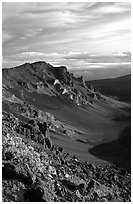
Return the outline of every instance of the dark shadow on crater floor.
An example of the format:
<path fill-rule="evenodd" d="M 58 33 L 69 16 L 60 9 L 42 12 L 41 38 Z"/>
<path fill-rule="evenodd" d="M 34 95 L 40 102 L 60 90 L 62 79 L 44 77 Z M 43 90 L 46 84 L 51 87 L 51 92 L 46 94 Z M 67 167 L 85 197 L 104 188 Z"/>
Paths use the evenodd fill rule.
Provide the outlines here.
<path fill-rule="evenodd" d="M 89 148 L 89 153 L 90 153 L 95 156 L 99 158 L 107 161 L 120 167 L 125 169 L 129 172 L 131 172 L 131 125 L 128 125 L 121 133 L 119 136 L 119 139 L 112 141 L 113 142 L 104 143 L 97 145 L 94 147 L 90 149 Z"/>

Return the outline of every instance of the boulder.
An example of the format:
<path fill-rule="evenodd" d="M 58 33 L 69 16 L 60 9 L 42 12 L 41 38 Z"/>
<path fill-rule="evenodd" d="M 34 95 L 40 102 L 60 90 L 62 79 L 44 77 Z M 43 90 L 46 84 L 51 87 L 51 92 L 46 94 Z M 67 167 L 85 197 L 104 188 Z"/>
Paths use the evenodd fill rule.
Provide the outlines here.
<path fill-rule="evenodd" d="M 56 169 L 52 166 L 49 166 L 49 173 L 53 175 L 54 175 L 58 174 L 56 173 Z"/>

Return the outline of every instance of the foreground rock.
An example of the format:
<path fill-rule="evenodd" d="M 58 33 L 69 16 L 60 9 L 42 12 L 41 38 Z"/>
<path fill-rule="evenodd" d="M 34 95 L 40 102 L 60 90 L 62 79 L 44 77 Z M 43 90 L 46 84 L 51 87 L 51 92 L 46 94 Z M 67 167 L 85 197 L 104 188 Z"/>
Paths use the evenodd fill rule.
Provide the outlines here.
<path fill-rule="evenodd" d="M 103 167 L 87 163 L 89 162 L 83 162 L 74 156 L 73 157 L 64 152 L 62 148 L 53 146 L 52 142 L 50 147 L 47 145 L 42 145 L 43 141 L 48 138 L 45 134 L 44 127 L 44 123 L 39 123 L 35 120 L 29 122 L 25 127 L 26 130 L 31 129 L 28 133 L 28 139 L 26 133 L 20 131 L 22 124 L 14 117 L 10 115 L 7 120 L 6 114 L 3 112 L 3 153 L 2 158 L 3 164 L 2 168 L 3 172 L 3 201 L 6 202 L 54 202 L 67 202 L 65 201 L 75 202 L 79 201 L 84 202 L 120 202 L 130 201 L 131 193 L 130 178 L 130 174 L 126 172 L 126 171 L 115 166 L 107 166 Z M 39 134 L 43 137 L 39 141 Z M 49 136 L 49 142 L 51 142 L 50 135 Z"/>

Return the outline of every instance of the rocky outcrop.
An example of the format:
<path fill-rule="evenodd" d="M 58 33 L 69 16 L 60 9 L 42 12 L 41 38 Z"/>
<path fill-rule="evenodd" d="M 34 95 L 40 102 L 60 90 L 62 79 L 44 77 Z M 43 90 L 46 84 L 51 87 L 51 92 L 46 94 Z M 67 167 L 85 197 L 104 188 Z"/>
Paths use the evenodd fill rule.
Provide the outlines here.
<path fill-rule="evenodd" d="M 8 75 L 9 74 L 8 80 L 4 79 L 3 78 L 4 84 L 5 85 L 6 83 L 6 88 L 13 87 L 14 87 L 15 84 L 15 80 L 18 87 L 18 89 L 21 89 L 21 97 L 24 101 L 24 96 L 26 92 L 32 93 L 36 93 L 42 95 L 55 96 L 59 96 L 62 98 L 66 98 L 72 101 L 77 105 L 88 104 L 91 102 L 95 103 L 95 100 L 99 100 L 101 99 L 97 97 L 98 94 L 95 89 L 92 85 L 88 85 L 87 89 L 86 83 L 83 77 L 82 76 L 77 78 L 75 78 L 72 74 L 68 72 L 66 67 L 63 66 L 59 67 L 53 67 L 52 65 L 48 64 L 45 62 L 37 62 L 35 63 L 30 64 L 28 63 L 23 65 L 19 67 L 13 68 L 9 71 Z M 14 81 L 9 84 L 10 77 L 14 79 L 15 79 Z M 17 69 L 17 74 L 15 74 L 15 69 Z M 5 70 L 4 71 L 4 75 L 6 75 L 7 74 Z M 21 75 L 18 75 L 20 71 Z M 87 91 L 88 89 L 88 93 L 87 95 Z"/>
<path fill-rule="evenodd" d="M 66 96 L 72 101 L 79 106 L 79 105 L 83 104 L 87 104 L 89 102 L 88 97 L 76 88 L 73 88 L 73 86 L 72 81 L 70 84 L 72 85 L 68 86 L 66 84 L 62 84 L 58 79 L 55 79 L 54 84 L 53 84 L 56 90 L 57 91 L 62 95 Z M 93 99 L 97 99 L 96 96 L 96 94 L 95 93 L 91 93 L 90 92 L 89 97 Z M 81 80 L 81 84 L 86 88 L 85 81 L 83 84 L 83 80 Z"/>
<path fill-rule="evenodd" d="M 82 75 L 81 77 L 77 77 L 78 82 L 80 82 L 80 85 L 84 87 L 85 89 L 86 87 L 85 81 Z"/>
<path fill-rule="evenodd" d="M 2 166 L 3 174 L 3 201 L 22 202 L 60 202 L 66 201 L 75 202 L 79 201 L 84 202 L 101 202 L 130 201 L 130 195 L 131 191 L 130 186 L 130 175 L 126 171 L 115 166 L 109 166 L 101 167 L 97 165 L 86 162 L 82 162 L 74 156 L 73 157 L 63 151 L 63 149 L 54 146 L 50 149 L 45 148 L 41 149 L 38 142 L 33 143 L 32 144 L 30 140 L 26 140 L 24 136 L 22 139 L 20 134 L 11 129 L 7 124 L 8 122 L 4 120 L 4 115 L 3 117 L 3 167 Z M 34 123 L 34 121 L 30 121 L 27 125 L 32 126 Z M 43 133 L 43 124 L 40 128 Z"/>

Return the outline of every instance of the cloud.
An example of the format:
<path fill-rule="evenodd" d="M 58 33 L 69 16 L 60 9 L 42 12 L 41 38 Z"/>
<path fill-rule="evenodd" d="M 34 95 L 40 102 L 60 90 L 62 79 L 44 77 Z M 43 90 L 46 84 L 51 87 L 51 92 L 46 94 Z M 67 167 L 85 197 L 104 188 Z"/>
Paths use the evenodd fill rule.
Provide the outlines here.
<path fill-rule="evenodd" d="M 130 18 L 131 12 L 130 3 L 122 2 L 60 2 L 56 3 L 52 2 L 39 2 L 41 3 L 33 2 L 4 2 L 2 9 L 3 23 L 2 27 L 3 45 L 2 43 L 3 51 L 3 66 L 8 64 L 8 66 L 12 65 L 18 63 L 22 63 L 27 61 L 31 62 L 37 60 L 43 60 L 53 64 L 54 65 L 64 65 L 70 68 L 79 68 L 94 67 L 94 64 L 88 64 L 91 63 L 97 63 L 98 67 L 103 66 L 98 63 L 125 63 L 130 61 L 130 56 L 123 53 L 130 52 L 130 35 L 131 25 Z M 118 53 L 122 52 L 123 56 L 119 54 L 113 55 L 113 53 Z M 110 54 L 105 57 L 106 53 Z M 97 56 L 91 56 L 92 54 Z"/>
<path fill-rule="evenodd" d="M 9 67 L 13 66 L 13 62 L 15 67 L 17 63 L 22 64 L 28 62 L 33 63 L 31 62 L 40 61 L 45 61 L 53 65 L 54 66 L 59 66 L 63 65 L 67 67 L 70 71 L 71 69 L 75 70 L 82 69 L 82 70 L 87 69 L 87 70 L 95 68 L 106 68 L 122 66 L 121 67 L 127 66 L 127 67 L 131 66 L 131 53 L 122 52 L 103 55 L 104 54 L 90 54 L 87 52 L 80 52 L 68 51 L 70 52 L 58 53 L 52 53 L 32 52 L 23 52 L 18 54 L 12 55 L 11 55 L 7 58 L 3 58 L 3 66 L 5 67 Z M 11 66 L 10 64 L 9 62 L 11 62 Z"/>
<path fill-rule="evenodd" d="M 2 40 L 2 42 L 4 42 L 8 41 L 14 37 L 14 36 L 8 33 L 3 31 Z"/>

